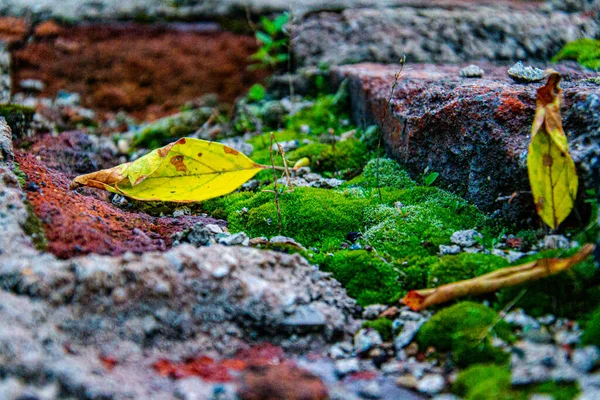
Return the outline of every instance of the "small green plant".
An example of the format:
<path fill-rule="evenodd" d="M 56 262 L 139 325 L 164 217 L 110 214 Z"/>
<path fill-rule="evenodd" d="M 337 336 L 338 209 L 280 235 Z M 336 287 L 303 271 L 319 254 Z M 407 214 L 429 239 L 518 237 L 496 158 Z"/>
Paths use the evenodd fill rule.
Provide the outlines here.
<path fill-rule="evenodd" d="M 263 15 L 260 21 L 260 26 L 261 30 L 258 30 L 255 35 L 260 46 L 257 51 L 250 58 L 254 63 L 249 67 L 253 69 L 275 69 L 283 63 L 288 61 L 289 57 L 288 51 L 289 47 L 289 36 L 285 29 L 289 21 L 290 17 L 289 13 L 284 13 L 271 20 Z"/>
<path fill-rule="evenodd" d="M 563 60 L 575 60 L 582 65 L 593 70 L 600 70 L 600 40 L 588 38 L 582 38 L 566 44 L 552 60 L 554 63 Z"/>
<path fill-rule="evenodd" d="M 425 186 L 429 187 L 436 181 L 440 174 L 437 172 L 432 172 L 423 177 L 423 181 Z"/>
<path fill-rule="evenodd" d="M 248 99 L 254 102 L 257 102 L 263 100 L 266 94 L 266 91 L 264 86 L 260 84 L 255 84 L 249 89 L 248 94 Z"/>

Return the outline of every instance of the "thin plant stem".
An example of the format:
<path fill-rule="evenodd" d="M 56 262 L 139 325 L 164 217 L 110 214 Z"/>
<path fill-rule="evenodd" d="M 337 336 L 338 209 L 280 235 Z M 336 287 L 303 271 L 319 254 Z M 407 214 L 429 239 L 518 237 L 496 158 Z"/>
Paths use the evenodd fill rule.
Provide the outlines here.
<path fill-rule="evenodd" d="M 275 201 L 278 217 L 278 223 L 280 234 L 283 230 L 282 222 L 282 218 L 279 200 L 279 191 L 277 185 L 277 180 L 278 180 L 275 166 L 274 161 L 273 151 L 274 149 L 273 145 L 274 141 L 274 135 L 271 131 L 270 138 L 270 159 L 273 172 L 274 185 Z"/>
<path fill-rule="evenodd" d="M 481 344 L 497 325 L 523 296 L 527 293 L 527 288 L 524 288 L 512 301 L 507 304 L 499 314 L 497 318 L 494 323 L 489 326 L 485 333 L 474 347 L 476 347 Z"/>
<path fill-rule="evenodd" d="M 377 151 L 376 168 L 376 183 L 379 197 L 380 201 L 384 201 L 383 200 L 381 192 L 380 179 L 380 156 L 381 142 L 383 133 L 383 129 L 389 108 L 398 82 L 402 75 L 404 69 L 404 65 L 406 60 L 406 56 L 403 56 L 400 60 L 400 68 L 394 77 L 394 81 L 391 88 L 389 96 L 387 100 L 386 105 L 381 123 L 378 141 Z"/>

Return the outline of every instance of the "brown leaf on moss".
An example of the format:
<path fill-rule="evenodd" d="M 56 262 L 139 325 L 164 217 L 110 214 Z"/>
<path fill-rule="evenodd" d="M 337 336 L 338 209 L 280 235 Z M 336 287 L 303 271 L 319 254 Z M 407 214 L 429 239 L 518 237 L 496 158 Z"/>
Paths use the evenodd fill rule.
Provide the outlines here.
<path fill-rule="evenodd" d="M 593 253 L 595 246 L 591 244 L 587 244 L 576 254 L 571 257 L 562 259 L 542 259 L 516 266 L 503 268 L 476 278 L 452 283 L 435 288 L 411 291 L 400 301 L 415 311 L 422 310 L 433 305 L 441 304 L 449 301 L 470 295 L 475 296 L 496 291 L 503 288 L 520 285 L 556 274 L 571 268 L 583 261 Z"/>

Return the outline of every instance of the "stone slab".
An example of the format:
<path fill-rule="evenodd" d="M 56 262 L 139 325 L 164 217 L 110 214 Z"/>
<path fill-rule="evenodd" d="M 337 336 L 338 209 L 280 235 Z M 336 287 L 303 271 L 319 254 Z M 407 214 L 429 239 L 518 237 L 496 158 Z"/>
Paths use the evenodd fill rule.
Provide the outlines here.
<path fill-rule="evenodd" d="M 582 37 L 600 37 L 600 25 L 595 12 L 566 13 L 538 3 L 534 6 L 524 7 L 521 3 L 482 5 L 473 3 L 457 7 L 441 7 L 436 5 L 425 7 L 399 7 L 388 9 L 348 9 L 338 13 L 324 12 L 306 16 L 295 29 L 293 43 L 295 59 L 300 66 L 315 66 L 322 64 L 337 65 L 364 62 L 397 63 L 404 54 L 409 62 L 457 63 L 465 61 L 494 60 L 506 61 L 531 60 L 550 60 L 566 43 Z"/>
<path fill-rule="evenodd" d="M 415 178 L 426 170 L 440 172 L 437 184 L 464 196 L 484 210 L 496 211 L 516 222 L 525 222 L 534 215 L 526 167 L 527 150 L 535 108 L 536 89 L 544 83 L 522 84 L 513 82 L 506 73 L 507 67 L 479 63 L 486 73 L 484 79 L 464 78 L 458 77 L 461 66 L 421 64 L 406 65 L 387 110 L 392 85 L 399 66 L 366 63 L 335 68 L 331 72 L 337 82 L 348 78 L 353 118 L 360 125 L 377 124 L 382 127 L 386 151 L 407 168 Z M 572 155 L 576 162 L 581 179 L 581 189 L 599 189 L 600 147 L 600 86 L 587 78 L 597 75 L 570 63 L 553 66 L 563 74 L 564 101 L 562 111 L 565 130 L 569 136 Z"/>

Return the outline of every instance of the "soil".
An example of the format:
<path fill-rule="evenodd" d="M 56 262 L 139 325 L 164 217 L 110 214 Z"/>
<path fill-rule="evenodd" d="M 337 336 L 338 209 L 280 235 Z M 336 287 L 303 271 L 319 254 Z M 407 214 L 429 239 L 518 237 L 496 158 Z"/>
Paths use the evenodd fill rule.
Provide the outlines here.
<path fill-rule="evenodd" d="M 265 77 L 265 71 L 248 71 L 249 57 L 257 49 L 254 37 L 219 31 L 213 24 L 146 25 L 133 23 L 108 24 L 91 24 L 69 27 L 60 27 L 53 25 L 38 26 L 34 40 L 13 52 L 14 83 L 13 91 L 19 91 L 17 83 L 25 79 L 38 79 L 46 84 L 41 96 L 54 97 L 59 90 L 81 93 L 83 106 L 103 112 L 124 110 L 141 119 L 151 120 L 176 111 L 188 101 L 209 93 L 217 93 L 221 101 L 230 102 L 243 93 L 254 83 Z M 6 31 L 13 36 L 23 35 L 18 27 Z"/>

